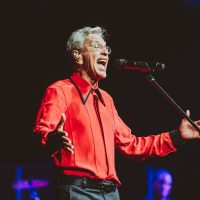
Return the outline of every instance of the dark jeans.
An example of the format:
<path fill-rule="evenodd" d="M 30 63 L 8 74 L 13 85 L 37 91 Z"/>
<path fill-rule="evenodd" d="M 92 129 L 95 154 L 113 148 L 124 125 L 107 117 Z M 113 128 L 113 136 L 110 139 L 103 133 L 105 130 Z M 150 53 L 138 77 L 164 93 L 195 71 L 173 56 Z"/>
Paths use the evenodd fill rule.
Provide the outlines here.
<path fill-rule="evenodd" d="M 58 190 L 58 200 L 120 200 L 119 194 L 117 189 L 113 192 L 106 193 L 101 191 L 97 189 L 85 188 L 79 187 L 81 186 L 71 185 L 61 185 Z"/>

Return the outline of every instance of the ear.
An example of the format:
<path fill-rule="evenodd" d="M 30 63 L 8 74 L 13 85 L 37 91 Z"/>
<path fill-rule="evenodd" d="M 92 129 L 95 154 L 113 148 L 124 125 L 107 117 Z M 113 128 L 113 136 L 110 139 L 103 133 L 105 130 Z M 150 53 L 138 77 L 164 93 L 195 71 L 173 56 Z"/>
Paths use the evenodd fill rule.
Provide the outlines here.
<path fill-rule="evenodd" d="M 71 54 L 73 59 L 76 64 L 81 65 L 83 64 L 83 60 L 82 55 L 78 50 L 72 50 Z"/>

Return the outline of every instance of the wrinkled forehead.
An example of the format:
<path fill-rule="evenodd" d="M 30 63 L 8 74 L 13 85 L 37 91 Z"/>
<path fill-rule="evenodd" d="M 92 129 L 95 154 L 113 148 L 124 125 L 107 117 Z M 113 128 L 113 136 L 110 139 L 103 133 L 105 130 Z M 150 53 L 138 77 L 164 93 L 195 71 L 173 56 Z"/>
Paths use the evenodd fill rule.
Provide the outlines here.
<path fill-rule="evenodd" d="M 106 45 L 106 43 L 104 39 L 98 34 L 91 34 L 87 36 L 84 41 L 84 44 L 90 44 L 94 42 L 101 43 L 99 44 Z"/>

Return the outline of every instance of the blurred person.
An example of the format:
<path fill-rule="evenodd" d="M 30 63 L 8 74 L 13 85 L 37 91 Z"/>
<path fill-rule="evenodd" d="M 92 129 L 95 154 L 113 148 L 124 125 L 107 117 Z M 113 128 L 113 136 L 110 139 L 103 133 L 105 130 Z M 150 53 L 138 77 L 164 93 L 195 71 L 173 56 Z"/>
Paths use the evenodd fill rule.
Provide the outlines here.
<path fill-rule="evenodd" d="M 172 175 L 169 171 L 164 169 L 159 169 L 161 170 L 156 171 L 154 175 L 153 183 L 154 197 L 155 200 L 171 200 L 170 197 L 169 198 L 172 188 L 172 184 L 173 180 Z"/>
<path fill-rule="evenodd" d="M 102 28 L 98 27 L 85 27 L 73 32 L 69 38 L 67 44 L 67 50 L 72 62 L 73 72 L 72 76 L 63 80 L 59 80 L 49 86 L 46 90 L 39 109 L 34 130 L 35 135 L 40 136 L 42 144 L 46 147 L 51 154 L 55 165 L 57 180 L 57 196 L 59 200 L 106 200 L 120 200 L 118 188 L 121 184 L 116 174 L 114 153 L 115 148 L 123 154 L 133 158 L 143 160 L 153 156 L 163 157 L 172 152 L 176 152 L 179 146 L 183 144 L 186 140 L 200 138 L 198 131 L 195 130 L 186 119 L 183 119 L 180 125 L 177 129 L 167 132 L 150 135 L 146 137 L 137 137 L 123 121 L 118 114 L 111 96 L 105 91 L 99 88 L 98 82 L 107 77 L 107 68 L 111 49 L 107 46 L 106 41 L 107 32 Z M 196 122 L 200 126 L 200 120 Z M 186 114 L 189 115 L 189 110 Z"/>
<path fill-rule="evenodd" d="M 149 193 L 147 197 L 140 199 L 143 200 L 173 200 L 170 196 L 172 188 L 173 179 L 172 175 L 169 170 L 163 169 L 158 169 L 153 172 L 153 177 L 152 182 L 149 182 L 149 184 L 152 184 L 152 188 L 151 186 L 152 191 L 149 191 Z"/>

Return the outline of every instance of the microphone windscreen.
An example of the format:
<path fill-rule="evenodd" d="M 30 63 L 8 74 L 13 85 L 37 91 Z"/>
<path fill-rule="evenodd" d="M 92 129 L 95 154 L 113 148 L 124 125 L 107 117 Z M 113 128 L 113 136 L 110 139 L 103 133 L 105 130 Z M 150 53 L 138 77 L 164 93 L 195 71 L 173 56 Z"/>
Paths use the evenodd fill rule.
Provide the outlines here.
<path fill-rule="evenodd" d="M 119 70 L 123 70 L 125 67 L 127 63 L 128 62 L 124 59 L 118 59 L 116 60 L 115 61 L 115 68 Z"/>

